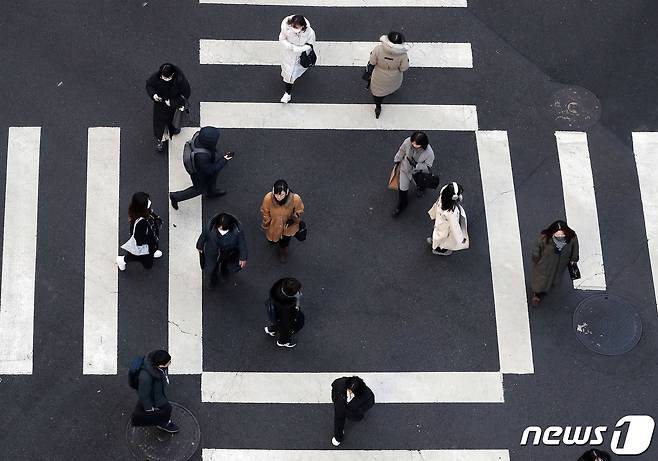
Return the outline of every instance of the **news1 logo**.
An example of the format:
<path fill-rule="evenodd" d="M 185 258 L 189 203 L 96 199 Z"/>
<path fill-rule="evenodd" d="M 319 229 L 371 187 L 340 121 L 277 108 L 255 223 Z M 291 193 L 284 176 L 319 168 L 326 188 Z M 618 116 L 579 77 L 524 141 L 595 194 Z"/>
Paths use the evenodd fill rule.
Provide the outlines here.
<path fill-rule="evenodd" d="M 537 426 L 529 426 L 524 431 L 520 443 L 523 447 L 528 444 L 532 433 L 532 445 L 537 446 L 541 444 L 548 446 L 567 445 L 585 445 L 598 446 L 603 444 L 608 430 L 608 426 L 564 426 L 551 426 L 544 429 Z M 610 444 L 612 452 L 617 455 L 639 455 L 645 452 L 650 446 L 655 426 L 655 420 L 649 415 L 627 415 L 618 420 L 612 433 Z"/>

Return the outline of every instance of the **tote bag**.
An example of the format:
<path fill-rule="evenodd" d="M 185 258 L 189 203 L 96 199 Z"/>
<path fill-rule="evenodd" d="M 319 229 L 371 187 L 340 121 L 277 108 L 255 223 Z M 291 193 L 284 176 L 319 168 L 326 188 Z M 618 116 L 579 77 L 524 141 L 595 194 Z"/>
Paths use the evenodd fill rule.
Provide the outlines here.
<path fill-rule="evenodd" d="M 392 190 L 399 190 L 400 168 L 400 164 L 396 163 L 392 170 L 390 175 L 389 180 L 388 188 Z"/>
<path fill-rule="evenodd" d="M 148 244 L 138 245 L 134 237 L 134 230 L 139 222 L 145 218 L 140 217 L 135 222 L 133 228 L 133 233 L 130 237 L 121 247 L 123 249 L 134 255 L 139 256 L 145 255 L 149 254 L 149 249 Z"/>

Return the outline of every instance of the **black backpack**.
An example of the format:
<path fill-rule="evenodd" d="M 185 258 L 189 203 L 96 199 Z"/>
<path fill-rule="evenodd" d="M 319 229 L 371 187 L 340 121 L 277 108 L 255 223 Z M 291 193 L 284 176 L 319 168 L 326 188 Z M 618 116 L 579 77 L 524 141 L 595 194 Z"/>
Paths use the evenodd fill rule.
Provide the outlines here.
<path fill-rule="evenodd" d="M 137 356 L 132 359 L 129 366 L 128 373 L 128 382 L 130 387 L 136 390 L 138 389 L 139 381 L 139 376 L 140 372 L 143 367 L 145 356 Z"/>
<path fill-rule="evenodd" d="M 191 140 L 187 141 L 184 146 L 183 155 L 183 164 L 189 175 L 197 173 L 195 158 L 196 154 L 201 153 L 206 153 L 211 154 L 210 150 L 203 148 L 194 146 L 195 141 L 199 135 L 200 131 L 194 134 Z"/>

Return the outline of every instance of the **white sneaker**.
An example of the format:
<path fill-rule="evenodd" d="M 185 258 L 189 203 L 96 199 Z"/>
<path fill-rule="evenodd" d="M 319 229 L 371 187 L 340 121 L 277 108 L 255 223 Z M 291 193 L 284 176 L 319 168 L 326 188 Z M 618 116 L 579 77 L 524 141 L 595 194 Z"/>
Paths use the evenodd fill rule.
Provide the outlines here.
<path fill-rule="evenodd" d="M 124 271 L 126 268 L 126 264 L 124 256 L 117 256 L 116 258 L 116 262 L 118 266 L 119 270 Z"/>
<path fill-rule="evenodd" d="M 280 100 L 281 103 L 286 103 L 290 102 L 291 98 L 291 94 L 285 92 Z"/>
<path fill-rule="evenodd" d="M 160 250 L 156 250 L 153 255 L 153 257 L 157 259 L 157 258 L 161 258 L 163 256 L 163 252 Z"/>
<path fill-rule="evenodd" d="M 333 445 L 334 446 L 338 447 L 339 446 L 341 442 L 337 441 L 334 436 L 333 438 L 332 436 L 332 441 L 331 441 Z"/>

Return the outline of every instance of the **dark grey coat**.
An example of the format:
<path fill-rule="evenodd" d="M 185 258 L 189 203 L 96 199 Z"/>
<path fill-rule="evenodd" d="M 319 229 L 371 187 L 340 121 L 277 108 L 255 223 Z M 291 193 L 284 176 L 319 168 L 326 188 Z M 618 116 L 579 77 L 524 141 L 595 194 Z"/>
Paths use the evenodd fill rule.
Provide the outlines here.
<path fill-rule="evenodd" d="M 546 236 L 542 234 L 536 242 L 532 253 L 533 269 L 531 287 L 533 292 L 538 293 L 547 292 L 559 281 L 570 262 L 577 262 L 579 258 L 579 248 L 577 235 L 557 254 L 552 239 L 546 240 Z"/>
<path fill-rule="evenodd" d="M 145 410 L 148 410 L 155 407 L 160 408 L 166 406 L 169 402 L 167 395 L 168 379 L 167 370 L 156 367 L 153 363 L 153 351 L 147 354 L 144 360 L 144 364 L 139 375 L 139 381 L 138 392 L 139 400 Z"/>
<path fill-rule="evenodd" d="M 219 262 L 220 254 L 227 258 L 226 262 L 229 270 L 233 272 L 238 272 L 240 268 L 237 261 L 246 261 L 248 256 L 246 241 L 242 227 L 237 219 L 235 219 L 236 224 L 233 227 L 227 234 L 222 236 L 217 230 L 216 223 L 219 217 L 219 214 L 212 218 L 199 237 L 197 243 L 196 248 L 204 253 L 206 263 L 203 269 L 211 272 L 215 270 Z"/>

